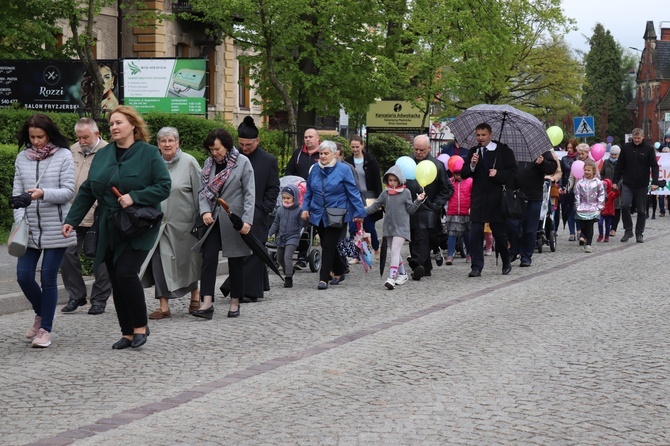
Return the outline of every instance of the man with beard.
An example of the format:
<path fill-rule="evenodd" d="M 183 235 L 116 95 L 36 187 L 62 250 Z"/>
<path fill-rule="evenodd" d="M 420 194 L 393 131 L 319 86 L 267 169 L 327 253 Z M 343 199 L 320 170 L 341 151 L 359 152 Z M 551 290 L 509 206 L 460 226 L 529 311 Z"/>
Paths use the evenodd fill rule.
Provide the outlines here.
<path fill-rule="evenodd" d="M 82 274 L 82 269 L 79 257 L 86 232 L 93 224 L 96 204 L 91 209 L 76 230 L 77 244 L 66 249 L 61 265 L 61 274 L 65 288 L 69 295 L 69 300 L 67 304 L 61 311 L 67 313 L 72 312 L 87 303 L 87 289 Z M 108 144 L 100 136 L 98 126 L 92 118 L 81 118 L 75 125 L 75 131 L 78 141 L 71 148 L 75 169 L 75 198 L 82 183 L 87 179 L 90 167 L 96 153 Z M 107 301 L 112 291 L 110 278 L 103 262 L 94 275 L 95 279 L 91 292 L 89 314 L 95 315 L 104 313 Z"/>

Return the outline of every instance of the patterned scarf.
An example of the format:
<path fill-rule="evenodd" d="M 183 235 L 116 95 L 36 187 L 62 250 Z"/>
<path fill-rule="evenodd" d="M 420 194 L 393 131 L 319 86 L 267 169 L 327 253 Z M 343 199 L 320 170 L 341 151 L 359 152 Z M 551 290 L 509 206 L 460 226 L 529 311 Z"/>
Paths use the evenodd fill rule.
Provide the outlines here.
<path fill-rule="evenodd" d="M 406 187 L 405 185 L 401 185 L 395 188 L 391 188 L 387 186 L 386 190 L 389 195 L 395 195 L 403 192 Z"/>
<path fill-rule="evenodd" d="M 217 162 L 214 156 L 210 156 L 205 162 L 203 169 L 203 181 L 208 184 L 199 192 L 200 198 L 206 198 L 209 204 L 211 209 L 213 209 L 221 190 L 231 173 L 236 164 L 237 159 L 239 155 L 239 151 L 234 147 L 224 157 L 221 162 Z M 220 172 L 211 178 L 211 174 L 215 163 L 220 164 L 225 164 L 225 168 Z"/>
<path fill-rule="evenodd" d="M 45 146 L 40 149 L 30 146 L 25 149 L 25 153 L 28 159 L 34 161 L 41 161 L 54 154 L 60 148 L 49 142 Z"/>

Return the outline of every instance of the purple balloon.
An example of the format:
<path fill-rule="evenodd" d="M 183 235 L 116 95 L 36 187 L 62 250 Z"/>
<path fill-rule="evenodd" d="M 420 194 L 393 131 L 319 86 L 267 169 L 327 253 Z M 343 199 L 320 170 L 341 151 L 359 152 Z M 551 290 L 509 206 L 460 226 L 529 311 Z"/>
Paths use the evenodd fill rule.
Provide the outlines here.
<path fill-rule="evenodd" d="M 577 161 L 574 161 L 571 167 L 571 172 L 574 177 L 578 179 L 582 178 L 584 174 L 584 162 L 580 160 L 575 160 Z"/>
<path fill-rule="evenodd" d="M 441 154 L 436 158 L 439 160 L 445 165 L 445 169 L 448 169 L 448 163 L 450 156 L 447 154 Z"/>

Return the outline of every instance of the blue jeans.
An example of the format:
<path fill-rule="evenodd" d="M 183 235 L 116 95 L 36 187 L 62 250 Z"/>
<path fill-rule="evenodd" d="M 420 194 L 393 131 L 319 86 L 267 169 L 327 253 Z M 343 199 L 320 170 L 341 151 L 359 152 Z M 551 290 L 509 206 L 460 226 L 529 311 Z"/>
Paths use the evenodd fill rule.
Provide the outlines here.
<path fill-rule="evenodd" d="M 448 242 L 447 257 L 453 258 L 455 253 L 457 242 L 458 236 L 454 235 L 448 235 Z M 466 233 L 461 235 L 463 245 L 467 255 L 470 255 L 470 233 Z"/>
<path fill-rule="evenodd" d="M 40 250 L 29 247 L 25 255 L 17 259 L 17 280 L 24 294 L 30 302 L 36 315 L 41 317 L 41 328 L 51 332 L 58 299 L 57 281 L 59 268 L 64 255 L 66 248 L 56 248 Z M 35 279 L 38 260 L 43 253 L 41 268 L 41 288 Z"/>

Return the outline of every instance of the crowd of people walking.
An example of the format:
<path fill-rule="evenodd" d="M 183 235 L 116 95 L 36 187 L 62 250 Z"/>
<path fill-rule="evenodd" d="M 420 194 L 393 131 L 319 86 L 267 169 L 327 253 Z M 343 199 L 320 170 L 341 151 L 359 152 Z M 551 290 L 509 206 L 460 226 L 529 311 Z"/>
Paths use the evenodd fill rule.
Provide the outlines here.
<path fill-rule="evenodd" d="M 653 148 L 645 142 L 641 129 L 634 129 L 632 141 L 612 148 L 600 171 L 589 155 L 589 146 L 569 138 L 562 160 L 551 149 L 529 162 L 518 162 L 512 149 L 494 138 L 489 123 L 476 125 L 476 147 L 459 149 L 458 161 L 449 165 L 432 155 L 428 135 L 414 137 L 411 161 L 428 164 L 435 177 L 427 184 L 406 175 L 398 164 L 390 167 L 382 176 L 376 158 L 367 152 L 362 138 L 354 135 L 349 142 L 352 155 L 345 159 L 334 141 L 322 141 L 314 128 L 304 132 L 304 145 L 293 152 L 284 173 L 301 179 L 301 183 L 280 187 L 278 159 L 259 147 L 258 129 L 250 116 L 238 126 L 238 144 L 226 129 L 212 130 L 201 144 L 208 154 L 203 166 L 181 149 L 178 129 L 166 126 L 157 132 L 157 147 L 150 144 L 147 125 L 135 108 L 117 105 L 109 115 L 111 142 L 102 140 L 96 121 L 82 117 L 73 128 L 78 141 L 68 149 L 68 141 L 49 117 L 37 113 L 26 121 L 20 132 L 11 204 L 15 221 L 27 220 L 29 231 L 26 254 L 17 259 L 17 279 L 35 314 L 26 336 L 34 347 L 49 347 L 58 297 L 57 282 L 59 267 L 69 299 L 61 311 L 69 314 L 90 302 L 89 315 L 104 314 L 112 294 L 122 338 L 112 344 L 112 349 L 137 349 L 146 343 L 150 334 L 148 321 L 173 317 L 169 301 L 189 295 L 188 313 L 206 321 L 214 318 L 217 270 L 220 256 L 227 258 L 229 273 L 220 290 L 229 300 L 227 318 L 239 318 L 241 303 L 258 301 L 271 288 L 265 258 L 254 254 L 253 242 L 264 245 L 270 236 L 276 238 L 277 261 L 284 273 L 284 288 L 292 288 L 294 272 L 306 267 L 307 253 L 315 235 L 305 227 L 314 227 L 320 243 L 321 265 L 315 289 L 322 290 L 343 283 L 354 261 L 347 259 L 343 241 L 367 232 L 374 256 L 382 263 L 390 249 L 389 274 L 383 285 L 389 290 L 432 275 L 433 265 L 442 266 L 444 248 L 447 266 L 453 264 L 458 244 L 470 266 L 469 277 L 481 277 L 487 256 L 493 248 L 502 261 L 502 276 L 511 273 L 513 261 L 520 259 L 519 267 L 530 267 L 550 183 L 557 192 L 548 210 L 557 229 L 560 218 L 568 226 L 569 240 L 579 240 L 585 252 L 593 252 L 594 225 L 598 226 L 597 242 L 607 242 L 616 234 L 620 214 L 624 228 L 623 243 L 633 238 L 643 244 L 648 194 L 658 187 L 658 166 Z M 507 187 L 518 190 L 525 201 L 523 216 L 507 216 L 502 205 Z M 138 215 L 148 209 L 155 220 L 129 231 L 119 223 L 121 214 Z M 92 257 L 94 279 L 89 297 L 82 278 L 81 251 Z M 148 312 L 143 289 L 153 285 L 158 308 Z M 583 175 L 574 175 L 573 162 L 583 161 Z M 405 242 L 409 242 L 409 255 L 405 262 L 400 254 Z M 383 218 L 381 243 L 374 223 Z M 41 256 L 41 285 L 35 279 Z M 94 255 L 85 249 L 92 239 Z M 638 217 L 634 227 L 631 215 L 635 209 Z"/>

